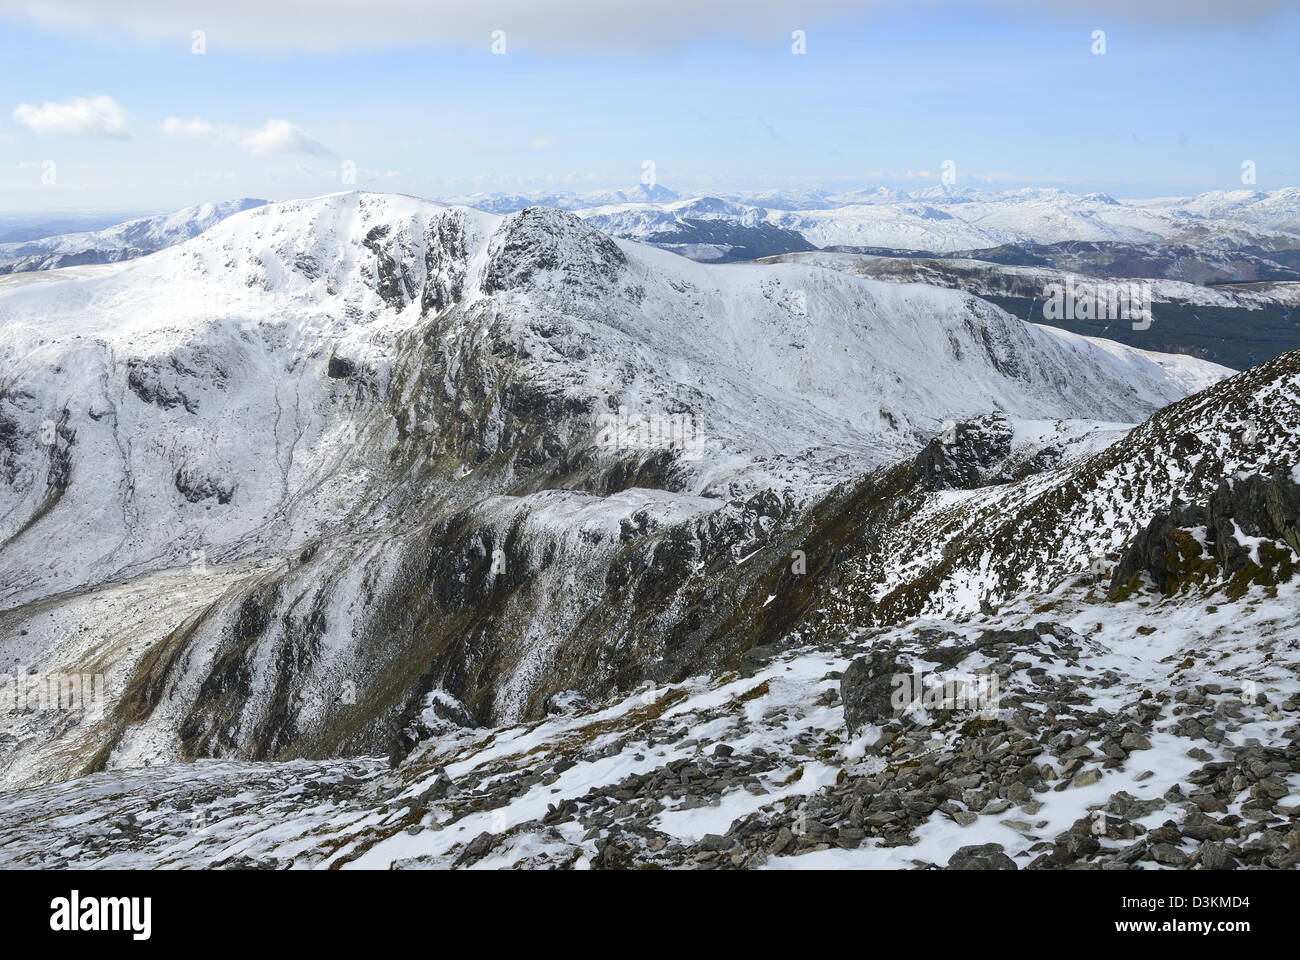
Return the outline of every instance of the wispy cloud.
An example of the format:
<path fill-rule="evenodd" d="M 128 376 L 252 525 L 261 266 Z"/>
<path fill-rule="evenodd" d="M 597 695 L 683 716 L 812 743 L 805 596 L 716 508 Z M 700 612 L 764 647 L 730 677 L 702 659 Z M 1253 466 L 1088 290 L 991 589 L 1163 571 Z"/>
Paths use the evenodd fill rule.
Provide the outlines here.
<path fill-rule="evenodd" d="M 77 98 L 65 103 L 47 102 L 41 105 L 19 104 L 13 111 L 13 119 L 41 135 L 58 134 L 105 137 L 122 139 L 129 137 L 126 113 L 112 96 L 101 95 L 88 98 Z"/>
<path fill-rule="evenodd" d="M 304 153 L 316 156 L 333 156 L 334 152 L 311 136 L 299 126 L 282 119 L 269 119 L 260 128 L 248 129 L 216 124 L 203 118 L 186 119 L 171 117 L 163 122 L 163 132 L 167 135 L 234 145 L 251 154 L 260 155 L 279 153 Z"/>

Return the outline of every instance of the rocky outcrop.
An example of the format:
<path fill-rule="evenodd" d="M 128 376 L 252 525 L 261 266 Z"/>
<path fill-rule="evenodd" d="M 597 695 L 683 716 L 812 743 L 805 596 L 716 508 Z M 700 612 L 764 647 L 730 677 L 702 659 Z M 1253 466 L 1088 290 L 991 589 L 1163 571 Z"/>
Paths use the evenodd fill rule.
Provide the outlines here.
<path fill-rule="evenodd" d="M 507 219 L 493 241 L 482 279 L 482 290 L 489 294 L 523 288 L 540 280 L 539 275 L 552 274 L 566 289 L 590 295 L 616 280 L 627 259 L 617 244 L 606 235 L 594 229 L 572 214 L 543 207 L 529 207 Z"/>
<path fill-rule="evenodd" d="M 928 443 L 915 459 L 915 477 L 921 487 L 928 490 L 953 489 L 969 489 L 985 485 L 990 470 L 1010 456 L 1014 432 L 1008 421 L 999 415 L 991 415 L 950 425 Z"/>
<path fill-rule="evenodd" d="M 948 861 L 947 869 L 954 870 L 1014 870 L 1019 869 L 1014 861 L 1006 855 L 1001 845 L 996 843 L 988 843 L 979 845 L 969 845 L 959 848 Z"/>
<path fill-rule="evenodd" d="M 1133 588 L 1144 574 L 1159 591 L 1167 596 L 1194 584 L 1214 584 L 1224 579 L 1248 578 L 1271 583 L 1290 581 L 1295 563 L 1300 559 L 1300 484 L 1295 483 L 1287 470 L 1268 475 L 1254 474 L 1238 478 L 1225 478 L 1204 504 L 1181 504 L 1159 512 L 1128 546 L 1112 575 L 1109 594 L 1113 597 Z"/>
<path fill-rule="evenodd" d="M 1295 472 L 1279 472 L 1271 476 L 1256 474 L 1240 479 L 1224 480 L 1207 504 L 1206 521 L 1210 542 L 1214 544 L 1219 561 L 1228 575 L 1236 573 L 1252 561 L 1248 547 L 1239 542 L 1239 534 L 1251 538 L 1263 538 L 1278 541 L 1300 557 L 1300 485 L 1291 479 Z"/>

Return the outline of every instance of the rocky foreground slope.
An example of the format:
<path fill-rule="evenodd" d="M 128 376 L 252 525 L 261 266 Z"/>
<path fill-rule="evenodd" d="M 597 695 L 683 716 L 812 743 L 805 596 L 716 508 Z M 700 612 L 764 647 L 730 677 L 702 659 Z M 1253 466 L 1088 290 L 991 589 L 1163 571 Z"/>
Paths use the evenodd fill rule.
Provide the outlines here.
<path fill-rule="evenodd" d="M 0 865 L 28 867 L 634 868 L 767 869 L 846 867 L 1009 869 L 1294 868 L 1300 861 L 1300 699 L 1295 581 L 1230 600 L 1209 595 L 1106 601 L 1104 585 L 1088 574 L 990 617 L 854 631 L 833 642 L 757 650 L 729 672 L 665 686 L 648 685 L 627 698 L 594 705 L 572 697 L 541 722 L 488 730 L 432 719 L 428 739 L 392 770 L 384 759 L 251 763 L 219 760 L 90 775 L 72 782 L 0 794 Z M 917 672 L 960 690 L 966 683 L 993 696 L 948 712 L 922 693 L 915 708 L 897 711 L 887 677 Z"/>

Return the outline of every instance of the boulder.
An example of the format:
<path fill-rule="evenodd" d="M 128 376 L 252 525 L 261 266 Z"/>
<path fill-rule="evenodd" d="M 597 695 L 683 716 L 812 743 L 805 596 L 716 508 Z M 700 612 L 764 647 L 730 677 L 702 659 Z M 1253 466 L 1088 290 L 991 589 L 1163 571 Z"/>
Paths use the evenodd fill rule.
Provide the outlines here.
<path fill-rule="evenodd" d="M 877 651 L 854 660 L 845 671 L 840 681 L 840 693 L 844 708 L 845 722 L 849 735 L 853 736 L 866 725 L 883 723 L 894 717 L 893 692 L 894 688 L 893 677 L 902 672 L 889 651 Z"/>
<path fill-rule="evenodd" d="M 959 848 L 949 860 L 946 869 L 953 870 L 1018 870 L 1017 864 L 1004 852 L 1002 845 L 995 843 L 987 843 L 980 845 L 969 845 Z"/>

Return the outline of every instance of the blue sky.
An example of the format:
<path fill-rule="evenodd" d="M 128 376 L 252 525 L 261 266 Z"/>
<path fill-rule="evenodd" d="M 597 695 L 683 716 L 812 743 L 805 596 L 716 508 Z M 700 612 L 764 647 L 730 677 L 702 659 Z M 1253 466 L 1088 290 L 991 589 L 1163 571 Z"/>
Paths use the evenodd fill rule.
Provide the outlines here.
<path fill-rule="evenodd" d="M 440 31 L 436 1 L 418 16 L 403 1 L 316 5 L 320 22 L 306 29 L 299 13 L 230 14 L 205 29 L 206 53 L 193 54 L 192 30 L 213 19 L 205 4 L 176 14 L 178 4 L 105 6 L 48 0 L 37 6 L 0 0 L 0 211 L 164 209 L 239 195 L 283 199 L 339 190 L 344 163 L 356 165 L 359 187 L 442 197 L 481 191 L 585 190 L 633 185 L 650 159 L 661 184 L 688 193 L 791 187 L 927 186 L 947 159 L 954 163 L 959 184 L 984 187 L 1054 186 L 1126 196 L 1155 196 L 1241 188 L 1241 163 L 1254 160 L 1259 190 L 1300 184 L 1299 10 L 1262 2 L 1186 4 L 1193 18 L 1113 4 L 1102 14 L 1014 3 L 756 3 L 749 17 L 726 4 L 631 5 L 592 22 L 585 0 L 565 0 L 542 22 L 514 2 Z M 506 54 L 491 53 L 493 23 L 506 32 Z M 806 55 L 791 52 L 794 29 L 806 31 Z M 1106 54 L 1092 54 L 1096 29 L 1105 30 Z M 362 28 L 348 25 L 367 9 L 378 19 Z"/>

